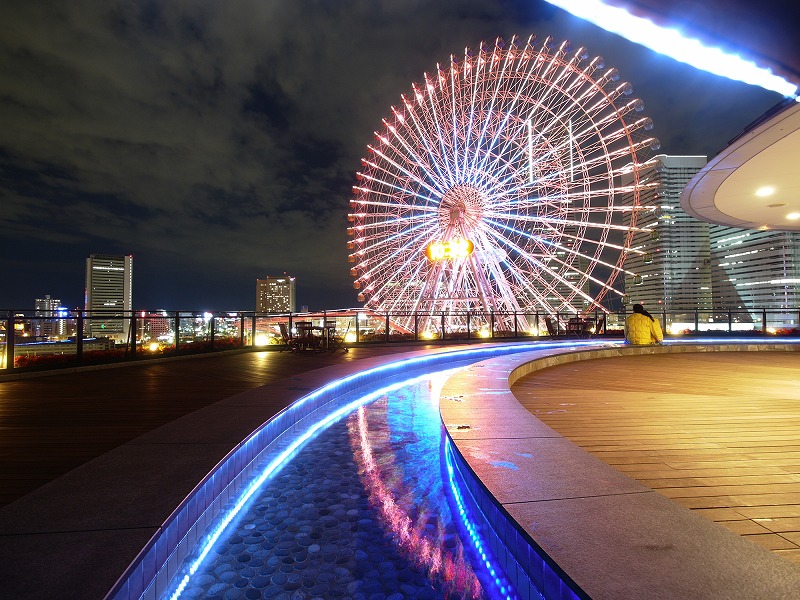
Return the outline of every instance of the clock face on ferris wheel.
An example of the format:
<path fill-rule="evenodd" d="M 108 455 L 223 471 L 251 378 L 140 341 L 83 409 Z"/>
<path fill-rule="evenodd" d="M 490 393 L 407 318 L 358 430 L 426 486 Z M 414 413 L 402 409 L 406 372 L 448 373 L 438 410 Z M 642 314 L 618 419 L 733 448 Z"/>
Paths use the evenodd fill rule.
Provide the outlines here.
<path fill-rule="evenodd" d="M 639 164 L 658 141 L 646 135 L 653 125 L 641 112 L 643 102 L 631 97 L 631 85 L 620 81 L 616 69 L 605 69 L 601 57 L 589 58 L 584 48 L 572 49 L 567 41 L 555 46 L 549 38 L 537 46 L 532 36 L 526 42 L 497 40 L 493 47 L 485 44 L 425 76 L 391 109 L 364 158 L 351 201 L 349 255 L 354 285 L 366 308 L 395 314 L 446 313 L 583 312 L 600 308 L 604 296 L 624 294 L 614 285 L 629 251 L 639 205 Z"/>

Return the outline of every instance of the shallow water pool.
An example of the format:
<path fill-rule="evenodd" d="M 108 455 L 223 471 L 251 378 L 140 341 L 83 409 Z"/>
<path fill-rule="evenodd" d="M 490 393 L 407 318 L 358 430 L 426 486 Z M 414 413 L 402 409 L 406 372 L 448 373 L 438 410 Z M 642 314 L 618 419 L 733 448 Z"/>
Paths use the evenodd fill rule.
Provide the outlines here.
<path fill-rule="evenodd" d="M 330 426 L 304 445 L 281 469 L 271 475 L 220 537 L 190 577 L 164 597 L 239 599 L 279 598 L 285 600 L 337 598 L 363 600 L 515 597 L 501 573 L 487 573 L 486 560 L 477 560 L 475 548 L 460 535 L 464 524 L 454 517 L 452 497 L 441 466 L 444 440 L 438 408 L 439 389 L 453 370 L 431 374 L 383 394 Z M 191 555 L 175 580 L 180 580 L 198 559 Z"/>

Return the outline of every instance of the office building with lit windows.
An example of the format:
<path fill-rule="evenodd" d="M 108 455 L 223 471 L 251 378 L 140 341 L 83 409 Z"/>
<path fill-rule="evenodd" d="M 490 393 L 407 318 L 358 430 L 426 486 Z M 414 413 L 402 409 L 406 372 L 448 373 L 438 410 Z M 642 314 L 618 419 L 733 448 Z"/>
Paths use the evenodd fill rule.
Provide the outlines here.
<path fill-rule="evenodd" d="M 295 278 L 285 275 L 278 277 L 273 277 L 267 276 L 266 278 L 257 280 L 256 299 L 256 311 L 260 313 L 287 313 L 296 311 Z"/>
<path fill-rule="evenodd" d="M 85 308 L 87 312 L 85 324 L 87 334 L 94 337 L 106 337 L 121 341 L 128 340 L 130 322 L 129 318 L 109 318 L 130 316 L 132 308 L 132 265 L 133 257 L 129 255 L 92 254 L 87 258 L 86 268 Z"/>
<path fill-rule="evenodd" d="M 712 281 L 715 309 L 746 309 L 754 313 L 764 309 L 771 311 L 787 308 L 787 314 L 780 320 L 797 323 L 797 310 L 800 305 L 800 232 L 741 229 L 711 224 L 710 229 L 710 240 L 712 260 Z"/>
<path fill-rule="evenodd" d="M 705 156 L 677 156 L 659 155 L 648 161 L 640 173 L 640 202 L 643 207 L 637 214 L 636 226 L 647 230 L 635 232 L 632 244 L 634 250 L 626 260 L 625 290 L 628 303 L 642 303 L 649 310 L 709 310 L 713 305 L 712 294 L 711 259 L 708 223 L 694 218 L 681 209 L 680 195 L 687 183 L 706 163 Z M 623 178 L 622 183 L 630 186 L 633 180 Z M 630 217 L 626 217 L 625 224 L 630 226 Z"/>

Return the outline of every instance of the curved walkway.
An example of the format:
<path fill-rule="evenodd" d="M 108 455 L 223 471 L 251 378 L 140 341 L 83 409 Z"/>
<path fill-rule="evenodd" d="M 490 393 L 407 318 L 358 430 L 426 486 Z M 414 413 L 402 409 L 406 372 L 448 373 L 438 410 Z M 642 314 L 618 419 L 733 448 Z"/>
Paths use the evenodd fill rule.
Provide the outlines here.
<path fill-rule="evenodd" d="M 411 350 L 406 344 L 353 347 L 350 352 L 295 354 L 273 350 L 253 350 L 150 360 L 53 371 L 2 374 L 0 380 L 0 508 L 89 461 L 169 422 L 237 394 L 326 366 L 352 364 L 362 360 Z M 277 401 L 262 415 L 270 416 L 284 407 Z"/>
<path fill-rule="evenodd" d="M 479 480 L 479 500 L 488 493 L 500 511 L 480 505 L 504 540 L 509 552 L 499 555 L 508 572 L 518 563 L 547 598 L 583 598 L 602 599 L 655 598 L 729 599 L 778 598 L 795 599 L 800 588 L 800 567 L 682 507 L 588 454 L 537 418 L 520 404 L 508 388 L 524 376 L 548 367 L 592 358 L 677 352 L 709 352 L 768 348 L 724 345 L 668 345 L 656 347 L 615 347 L 597 350 L 583 350 L 543 358 L 535 353 L 492 359 L 476 363 L 453 376 L 443 388 L 440 407 L 444 425 L 471 475 Z M 614 382 L 593 376 L 590 385 L 613 402 Z M 775 346 L 775 350 L 797 350 L 797 346 Z M 531 376 L 528 383 L 535 392 L 537 376 Z M 563 385 L 581 382 L 571 376 Z M 559 577 L 570 589 L 560 584 L 552 575 Z M 695 355 L 699 363 L 709 356 Z M 529 545 L 539 551 L 527 551 Z"/>

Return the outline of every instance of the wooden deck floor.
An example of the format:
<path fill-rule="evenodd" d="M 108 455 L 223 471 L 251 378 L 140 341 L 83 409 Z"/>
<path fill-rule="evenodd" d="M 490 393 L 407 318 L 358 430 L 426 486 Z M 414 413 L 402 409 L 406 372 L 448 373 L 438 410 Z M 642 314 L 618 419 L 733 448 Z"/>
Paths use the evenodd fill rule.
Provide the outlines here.
<path fill-rule="evenodd" d="M 295 355 L 289 352 L 263 351 L 219 354 L 158 363 L 140 363 L 116 368 L 37 377 L 0 382 L 0 507 L 5 505 L 78 466 L 116 447 L 181 416 L 241 392 L 296 374 L 338 363 L 423 348 L 418 345 L 377 345 L 350 349 L 349 353 Z"/>
<path fill-rule="evenodd" d="M 671 499 L 790 560 L 800 563 L 800 352 L 731 352 L 725 353 L 647 355 L 591 360 L 548 368 L 520 379 L 511 389 L 522 404 L 549 426 L 608 464 Z"/>

